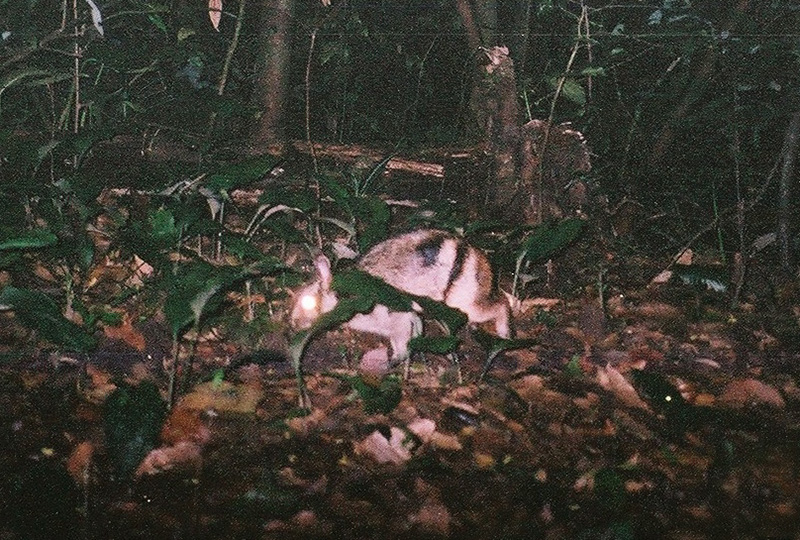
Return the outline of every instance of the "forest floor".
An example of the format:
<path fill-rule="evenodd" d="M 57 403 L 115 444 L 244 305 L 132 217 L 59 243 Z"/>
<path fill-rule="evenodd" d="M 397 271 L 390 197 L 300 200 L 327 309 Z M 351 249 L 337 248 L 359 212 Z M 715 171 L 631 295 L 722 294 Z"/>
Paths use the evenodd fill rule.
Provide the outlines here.
<path fill-rule="evenodd" d="M 10 313 L 1 314 L 3 362 L 0 368 L 0 539 L 9 540 L 36 538 L 282 538 L 636 539 L 800 538 L 800 331 L 789 300 L 781 307 L 743 302 L 733 311 L 726 296 L 679 283 L 655 286 L 637 285 L 600 303 L 597 292 L 540 294 L 523 302 L 513 315 L 518 337 L 535 339 L 536 345 L 498 355 L 483 381 L 479 379 L 487 355 L 466 328 L 456 364 L 445 356 L 415 355 L 407 381 L 399 369 L 376 373 L 362 357 L 386 359 L 379 340 L 344 330 L 329 331 L 310 344 L 304 362 L 311 410 L 299 410 L 297 385 L 286 353 L 289 338 L 281 328 L 264 333 L 265 354 L 247 356 L 245 346 L 220 332 L 206 331 L 195 344 L 191 365 L 179 372 L 176 404 L 168 413 L 163 411 L 171 343 L 163 316 L 146 317 L 130 305 L 123 326 L 106 333 L 96 351 L 83 357 L 29 344 Z M 627 260 L 605 277 L 624 285 L 626 274 L 658 273 L 640 260 Z M 556 270 L 564 276 L 582 272 L 567 256 Z M 154 434 L 155 449 L 147 448 L 148 433 Z"/>

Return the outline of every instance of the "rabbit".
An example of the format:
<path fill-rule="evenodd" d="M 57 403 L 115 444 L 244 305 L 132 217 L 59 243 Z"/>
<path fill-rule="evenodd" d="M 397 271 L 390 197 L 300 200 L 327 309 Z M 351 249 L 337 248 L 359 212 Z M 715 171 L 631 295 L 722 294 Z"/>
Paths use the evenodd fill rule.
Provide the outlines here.
<path fill-rule="evenodd" d="M 392 237 L 372 247 L 356 264 L 359 269 L 383 280 L 390 285 L 409 294 L 431 298 L 464 312 L 471 323 L 493 322 L 496 335 L 506 338 L 510 336 L 510 309 L 507 301 L 494 287 L 493 273 L 486 255 L 461 239 L 447 232 L 429 229 L 421 229 Z M 408 341 L 422 333 L 422 320 L 416 312 L 391 312 L 386 306 L 377 305 L 371 312 L 354 316 L 347 324 L 349 328 L 387 338 L 390 342 L 393 362 L 405 361 L 409 358 Z M 338 300 L 331 288 L 332 276 L 330 262 L 323 254 L 315 259 L 316 279 L 296 294 L 297 302 L 291 313 L 291 323 L 298 329 L 309 328 L 318 316 L 333 309 Z"/>

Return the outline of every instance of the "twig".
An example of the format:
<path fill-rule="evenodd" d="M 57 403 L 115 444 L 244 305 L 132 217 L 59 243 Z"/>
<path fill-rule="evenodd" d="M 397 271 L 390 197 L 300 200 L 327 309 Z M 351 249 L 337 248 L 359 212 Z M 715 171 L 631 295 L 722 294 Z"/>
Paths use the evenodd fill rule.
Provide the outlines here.
<path fill-rule="evenodd" d="M 74 71 L 73 75 L 74 95 L 74 118 L 73 133 L 77 134 L 79 130 L 81 102 L 80 101 L 80 47 L 78 43 L 78 39 L 80 35 L 80 31 L 78 25 L 78 15 L 77 0 L 73 0 L 73 18 L 75 26 L 73 35 L 74 39 Z M 73 161 L 77 168 L 77 156 Z"/>
<path fill-rule="evenodd" d="M 237 47 L 243 24 L 246 0 L 240 0 L 238 14 L 233 36 L 227 51 L 217 88 L 217 96 L 223 96 L 234 54 Z M 217 114 L 215 110 L 210 116 L 208 131 L 208 136 L 210 136 L 214 130 L 216 124 Z"/>
<path fill-rule="evenodd" d="M 420 62 L 417 78 L 417 83 L 414 100 L 411 106 L 412 108 L 412 116 L 411 125 L 415 124 L 418 116 L 418 106 L 421 89 L 422 80 L 425 70 L 425 65 L 428 57 L 438 37 L 439 36 L 434 36 L 430 44 Z"/>
<path fill-rule="evenodd" d="M 585 18 L 588 26 L 588 9 L 584 4 L 581 11 L 577 26 L 578 35 L 569 58 L 564 72 L 559 79 L 551 104 L 550 110 L 544 133 L 540 154 L 538 177 L 538 191 L 537 202 L 538 206 L 536 213 L 540 221 L 543 219 L 543 181 L 545 158 L 549 141 L 550 132 L 554 119 L 556 106 L 563 89 L 567 77 L 570 72 L 580 47 L 583 36 L 583 26 Z"/>
<path fill-rule="evenodd" d="M 315 45 L 316 35 L 319 28 L 314 28 L 311 33 L 310 38 L 310 42 L 305 71 L 305 123 L 306 139 L 310 149 L 313 163 L 314 173 L 318 174 L 318 165 L 316 153 L 311 139 L 310 122 L 310 87 L 311 65 Z M 319 201 L 320 193 L 319 183 L 315 181 L 315 189 L 317 198 Z"/>
<path fill-rule="evenodd" d="M 318 28 L 314 28 L 311 33 L 305 73 L 305 120 L 306 140 L 310 150 L 312 159 L 314 173 L 313 178 L 313 187 L 317 201 L 316 217 L 319 218 L 320 214 L 321 196 L 321 190 L 318 175 L 319 171 L 317 157 L 315 148 L 311 138 L 310 121 L 310 89 L 311 65 Z M 314 224 L 317 246 L 322 249 L 322 238 L 319 226 L 319 219 L 316 219 Z M 304 397 L 301 391 L 301 404 Z"/>
<path fill-rule="evenodd" d="M 227 51 L 219 83 L 217 89 L 217 95 L 222 97 L 226 85 L 235 51 L 237 47 L 243 24 L 246 0 L 240 0 L 239 5 L 239 9 L 236 23 L 231 43 Z"/>
<path fill-rule="evenodd" d="M 719 212 L 709 223 L 697 232 L 678 250 L 664 270 L 671 269 L 686 249 L 690 248 L 698 238 L 719 225 L 719 223 L 728 218 L 731 213 L 738 212 L 745 213 L 753 209 L 761 200 L 772 182 L 779 167 L 779 163 L 783 161 L 785 152 L 781 152 L 772 169 L 767 176 L 765 181 L 759 192 L 741 210 L 739 204 Z"/>

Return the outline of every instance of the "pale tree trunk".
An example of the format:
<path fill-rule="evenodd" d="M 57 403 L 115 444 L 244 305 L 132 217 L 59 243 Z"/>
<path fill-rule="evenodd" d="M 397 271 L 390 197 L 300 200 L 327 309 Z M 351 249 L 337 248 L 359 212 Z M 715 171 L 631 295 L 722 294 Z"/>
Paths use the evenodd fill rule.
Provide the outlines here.
<path fill-rule="evenodd" d="M 781 266 L 784 271 L 790 272 L 792 261 L 790 246 L 790 223 L 796 207 L 792 206 L 792 193 L 791 186 L 795 179 L 795 166 L 800 135 L 800 112 L 796 112 L 792 117 L 785 134 L 784 140 L 779 193 L 779 208 L 778 229 L 777 233 L 780 250 L 780 260 Z"/>
<path fill-rule="evenodd" d="M 288 85 L 290 52 L 290 25 L 293 13 L 294 0 L 263 0 L 260 7 L 261 12 L 259 28 L 261 37 L 258 49 L 258 58 L 256 62 L 256 85 L 253 98 L 255 106 L 261 110 L 261 115 L 254 126 L 251 136 L 251 143 L 259 153 L 268 147 L 280 151 L 285 140 L 285 108 Z"/>

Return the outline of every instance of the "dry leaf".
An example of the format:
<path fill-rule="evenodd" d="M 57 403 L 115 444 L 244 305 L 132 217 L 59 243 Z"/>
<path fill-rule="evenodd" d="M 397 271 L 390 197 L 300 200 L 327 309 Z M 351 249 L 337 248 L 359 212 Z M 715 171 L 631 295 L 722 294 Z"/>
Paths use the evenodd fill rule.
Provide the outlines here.
<path fill-rule="evenodd" d="M 409 521 L 417 526 L 419 532 L 428 537 L 441 537 L 446 538 L 450 536 L 450 530 L 452 521 L 452 517 L 447 507 L 440 502 L 437 497 L 428 497 L 418 512 L 410 517 Z"/>
<path fill-rule="evenodd" d="M 651 284 L 655 285 L 668 283 L 672 279 L 673 273 L 671 270 L 664 270 L 658 274 L 651 280 Z"/>
<path fill-rule="evenodd" d="M 616 396 L 621 402 L 627 406 L 648 410 L 647 404 L 641 399 L 636 391 L 633 387 L 622 374 L 609 364 L 604 368 L 599 366 L 597 372 L 597 381 L 599 385 Z"/>
<path fill-rule="evenodd" d="M 480 469 L 484 470 L 493 468 L 496 464 L 496 460 L 492 455 L 481 452 L 476 451 L 473 455 L 474 461 L 476 466 Z"/>
<path fill-rule="evenodd" d="M 170 446 L 187 441 L 196 443 L 201 446 L 209 442 L 211 435 L 210 431 L 201 418 L 200 411 L 183 406 L 177 406 L 171 411 L 162 428 L 161 433 L 161 441 Z"/>
<path fill-rule="evenodd" d="M 530 312 L 534 310 L 549 311 L 559 304 L 561 300 L 556 298 L 546 298 L 542 297 L 527 299 L 521 301 L 509 295 L 506 295 L 509 300 L 514 315 L 521 315 Z"/>
<path fill-rule="evenodd" d="M 786 404 L 783 398 L 777 389 L 760 381 L 753 379 L 745 379 L 733 381 L 727 385 L 719 399 L 720 403 L 728 407 L 739 408 L 751 405 L 766 405 L 781 409 L 785 408 Z"/>
<path fill-rule="evenodd" d="M 356 454 L 367 455 L 379 463 L 390 463 L 396 465 L 401 465 L 411 458 L 410 446 L 408 437 L 402 430 L 396 427 L 390 427 L 390 437 L 388 440 L 381 432 L 376 430 L 360 442 L 353 444 Z"/>
<path fill-rule="evenodd" d="M 359 371 L 363 375 L 379 379 L 388 373 L 390 369 L 390 364 L 388 350 L 386 347 L 379 347 L 365 352 L 362 357 L 359 364 Z"/>
<path fill-rule="evenodd" d="M 212 25 L 215 30 L 219 31 L 219 26 L 221 18 L 222 8 L 222 0 L 209 0 L 208 5 L 209 17 Z"/>
<path fill-rule="evenodd" d="M 85 372 L 89 380 L 88 384 L 80 389 L 81 396 L 87 401 L 94 404 L 102 404 L 105 400 L 117 387 L 112 381 L 112 375 L 106 371 L 97 368 L 91 364 L 86 364 L 85 368 Z"/>
<path fill-rule="evenodd" d="M 457 436 L 435 432 L 431 435 L 430 442 L 434 448 L 442 450 L 453 451 L 459 451 L 463 449 L 463 446 Z"/>
<path fill-rule="evenodd" d="M 154 475 L 166 471 L 174 469 L 187 470 L 194 472 L 198 472 L 202 465 L 201 447 L 193 442 L 184 441 L 172 446 L 161 447 L 153 450 L 146 456 L 135 472 L 135 477 L 138 478 L 144 475 Z"/>
<path fill-rule="evenodd" d="M 195 386 L 191 393 L 183 397 L 180 402 L 181 406 L 197 410 L 214 409 L 220 411 L 243 413 L 252 413 L 263 396 L 263 390 L 260 385 L 251 383 L 235 385 L 227 381 L 216 382 L 212 381 Z"/>
<path fill-rule="evenodd" d="M 309 435 L 325 417 L 327 413 L 319 407 L 312 409 L 312 413 L 305 416 L 298 416 L 286 420 L 286 424 L 293 434 L 302 437 Z"/>
<path fill-rule="evenodd" d="M 122 323 L 118 326 L 103 325 L 103 331 L 105 336 L 110 339 L 114 339 L 122 341 L 136 350 L 140 352 L 144 352 L 146 345 L 145 338 L 141 332 L 135 328 L 131 322 L 130 316 L 127 312 L 122 315 Z"/>
<path fill-rule="evenodd" d="M 88 484 L 90 470 L 94 448 L 91 442 L 85 441 L 77 445 L 73 450 L 67 462 L 66 466 L 69 473 L 77 484 L 84 487 Z"/>
<path fill-rule="evenodd" d="M 442 450 L 460 451 L 463 447 L 459 439 L 455 436 L 441 433 L 436 430 L 435 422 L 429 419 L 417 418 L 408 424 L 407 428 L 424 443 L 429 443 L 435 448 Z"/>

